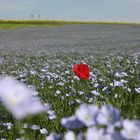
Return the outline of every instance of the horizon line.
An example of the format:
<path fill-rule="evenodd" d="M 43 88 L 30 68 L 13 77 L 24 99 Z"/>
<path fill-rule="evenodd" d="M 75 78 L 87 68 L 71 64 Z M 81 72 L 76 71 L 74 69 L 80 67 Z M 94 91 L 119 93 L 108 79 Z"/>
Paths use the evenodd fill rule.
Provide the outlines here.
<path fill-rule="evenodd" d="M 0 18 L 0 22 L 4 21 L 2 22 L 11 21 L 15 22 L 30 21 L 43 22 L 43 21 L 46 22 L 44 21 L 48 22 L 46 21 L 60 22 L 69 22 L 84 23 L 101 23 L 108 24 L 106 23 L 110 24 L 112 23 L 113 25 L 113 23 L 120 24 L 140 24 L 140 22 L 134 22 L 130 21 L 132 22 L 122 21 L 117 21 L 103 20 L 70 20 L 56 19 L 16 19 L 8 18 L 6 19 Z"/>

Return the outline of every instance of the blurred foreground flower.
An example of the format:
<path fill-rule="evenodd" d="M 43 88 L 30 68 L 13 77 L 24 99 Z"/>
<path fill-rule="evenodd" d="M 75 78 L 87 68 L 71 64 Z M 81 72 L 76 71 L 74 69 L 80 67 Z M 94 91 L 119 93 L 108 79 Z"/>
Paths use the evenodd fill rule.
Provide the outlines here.
<path fill-rule="evenodd" d="M 61 140 L 61 135 L 59 135 L 55 133 L 51 133 L 47 138 L 46 136 L 46 140 Z"/>
<path fill-rule="evenodd" d="M 128 139 L 140 140 L 140 121 L 136 120 L 127 120 L 127 119 L 123 121 L 123 126 L 124 128 L 121 132 L 123 136 L 124 137 Z"/>
<path fill-rule="evenodd" d="M 73 66 L 73 71 L 80 79 L 84 80 L 88 80 L 90 75 L 90 69 L 88 65 L 86 64 L 77 64 Z"/>
<path fill-rule="evenodd" d="M 72 129 L 84 127 L 86 126 L 79 120 L 78 119 L 76 116 L 72 116 L 68 118 L 62 118 L 61 123 L 65 128 L 70 129 Z"/>
<path fill-rule="evenodd" d="M 89 126 L 95 125 L 97 122 L 96 121 L 96 117 L 98 113 L 99 109 L 97 106 L 93 105 L 88 105 L 82 104 L 76 111 L 76 113 L 75 113 L 77 117 L 84 125 Z"/>
<path fill-rule="evenodd" d="M 32 89 L 28 87 L 22 83 L 10 77 L 6 77 L 0 80 L 0 99 L 2 102 L 11 113 L 12 111 L 12 113 L 16 119 L 21 119 L 30 114 L 35 114 L 46 111 L 46 109 L 44 105 L 43 105 L 39 99 L 37 100 L 33 100 L 34 94 L 35 91 Z"/>
<path fill-rule="evenodd" d="M 120 113 L 118 109 L 113 107 L 114 106 L 109 105 L 105 105 L 101 107 L 99 112 L 97 116 L 97 121 L 100 125 L 104 125 L 115 124 L 115 123 L 120 121 Z"/>
<path fill-rule="evenodd" d="M 64 137 L 64 140 L 76 140 L 76 136 L 75 136 L 74 132 L 70 131 L 66 133 Z"/>
<path fill-rule="evenodd" d="M 98 129 L 95 127 L 96 128 L 92 127 L 94 128 L 88 128 L 86 135 L 86 140 L 114 140 L 110 137 L 112 136 L 108 134 L 105 134 L 104 129 Z"/>
<path fill-rule="evenodd" d="M 75 115 L 72 116 L 68 118 L 62 118 L 61 123 L 65 128 L 71 129 L 71 130 L 64 134 L 64 140 L 140 140 L 140 132 L 139 134 L 140 126 L 140 121 L 138 120 L 134 120 L 122 119 L 120 115 L 120 113 L 118 109 L 110 105 L 104 105 L 99 108 L 97 105 L 93 105 L 81 104 L 79 108 L 76 110 Z M 77 129 L 75 128 L 85 128 L 88 130 L 87 131 L 83 133 L 79 133 L 77 136 L 72 129 Z"/>

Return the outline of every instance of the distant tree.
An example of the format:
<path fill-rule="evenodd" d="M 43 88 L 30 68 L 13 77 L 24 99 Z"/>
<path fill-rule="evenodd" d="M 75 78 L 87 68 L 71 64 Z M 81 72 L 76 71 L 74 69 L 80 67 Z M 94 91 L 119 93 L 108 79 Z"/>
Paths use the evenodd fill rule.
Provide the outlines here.
<path fill-rule="evenodd" d="M 34 19 L 34 15 L 32 13 L 31 16 L 30 16 L 32 20 Z"/>
<path fill-rule="evenodd" d="M 38 18 L 40 21 L 40 15 L 39 13 Z"/>

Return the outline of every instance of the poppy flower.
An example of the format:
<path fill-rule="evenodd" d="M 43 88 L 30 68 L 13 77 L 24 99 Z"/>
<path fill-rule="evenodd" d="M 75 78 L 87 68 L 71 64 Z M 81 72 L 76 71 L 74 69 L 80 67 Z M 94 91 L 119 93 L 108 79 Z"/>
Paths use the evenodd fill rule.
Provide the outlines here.
<path fill-rule="evenodd" d="M 82 64 L 77 64 L 73 66 L 73 71 L 80 79 L 84 80 L 88 80 L 90 75 L 90 69 L 88 65 L 86 64 L 84 64 L 80 63 Z"/>

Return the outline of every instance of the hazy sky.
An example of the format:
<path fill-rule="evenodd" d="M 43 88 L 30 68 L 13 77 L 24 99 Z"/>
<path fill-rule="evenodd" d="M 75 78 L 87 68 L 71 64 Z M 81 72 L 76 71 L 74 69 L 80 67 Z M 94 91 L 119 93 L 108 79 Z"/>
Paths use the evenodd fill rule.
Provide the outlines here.
<path fill-rule="evenodd" d="M 103 21 L 121 21 L 136 22 L 140 22 L 140 0 L 0 0 L 0 18 L 5 19 L 3 18 L 18 19 L 29 19 L 32 13 L 37 20 L 39 13 L 42 19 L 49 19 L 78 20 L 82 20 Z"/>

